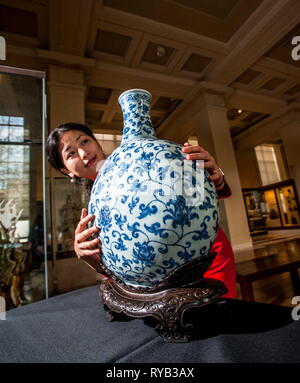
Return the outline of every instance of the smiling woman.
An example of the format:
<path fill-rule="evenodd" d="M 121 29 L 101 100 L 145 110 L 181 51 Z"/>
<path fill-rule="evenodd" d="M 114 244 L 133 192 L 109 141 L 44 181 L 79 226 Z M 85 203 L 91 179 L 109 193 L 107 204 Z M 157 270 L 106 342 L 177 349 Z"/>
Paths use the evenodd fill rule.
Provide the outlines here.
<path fill-rule="evenodd" d="M 51 132 L 47 140 L 46 149 L 49 162 L 55 169 L 69 177 L 71 181 L 82 183 L 86 180 L 85 186 L 88 193 L 89 193 L 102 164 L 107 157 L 91 131 L 87 126 L 76 123 L 67 123 L 61 125 Z M 83 209 L 80 220 L 75 231 L 74 249 L 78 258 L 84 261 L 97 272 L 102 273 L 101 243 L 98 237 L 99 233 L 99 227 L 89 227 L 96 216 L 87 213 L 87 209 Z M 219 228 L 216 240 L 212 248 L 218 255 L 205 276 L 223 281 L 228 289 L 227 297 L 232 298 L 236 297 L 235 284 L 234 259 L 231 247 L 224 233 Z M 181 148 L 187 160 L 204 160 L 204 167 L 209 173 L 209 179 L 215 184 L 219 195 L 224 197 L 230 195 L 230 190 L 220 169 L 211 155 L 202 146 L 186 144 Z M 146 248 L 145 243 L 140 243 L 134 255 L 135 259 L 141 259 L 151 262 L 152 248 Z M 101 219 L 104 223 L 103 232 L 109 229 L 111 217 L 103 206 L 101 213 Z M 141 171 L 144 166 L 148 169 L 151 157 L 144 157 L 140 165 Z M 179 205 L 174 212 L 177 219 L 182 213 Z M 140 188 L 139 183 L 133 183 L 132 188 Z M 116 217 L 120 226 L 124 223 L 121 218 Z M 136 203 L 134 199 L 129 207 L 133 209 Z M 116 245 L 122 248 L 123 244 L 120 239 Z M 148 212 L 142 210 L 140 218 Z M 134 232 L 136 223 L 131 228 Z M 108 171 L 108 165 L 105 170 Z"/>
<path fill-rule="evenodd" d="M 67 175 L 73 182 L 81 178 L 87 179 L 91 181 L 94 181 L 97 175 L 99 167 L 99 163 L 106 158 L 105 154 L 89 128 L 83 125 L 75 123 L 68 123 L 61 125 L 51 132 L 47 140 L 47 154 L 50 164 L 57 170 L 62 173 Z"/>
<path fill-rule="evenodd" d="M 69 177 L 74 178 L 75 176 L 89 179 L 94 181 L 97 175 L 97 170 L 96 170 L 98 162 L 102 159 L 101 156 L 102 153 L 99 144 L 94 139 L 79 131 L 74 130 L 64 133 L 60 142 L 60 150 L 62 154 L 62 160 L 65 166 L 60 170 L 69 176 Z"/>
<path fill-rule="evenodd" d="M 90 129 L 86 126 L 78 123 L 67 123 L 59 126 L 51 132 L 47 139 L 46 148 L 47 157 L 50 164 L 58 171 L 68 176 L 73 183 L 84 185 L 88 194 L 89 194 L 100 167 L 102 161 L 106 159 L 106 156 Z M 86 229 L 86 226 L 92 221 L 93 217 L 87 214 L 87 210 L 83 208 L 80 221 L 75 232 L 74 249 L 78 258 L 82 259 L 90 266 L 98 272 L 101 260 L 99 242 L 98 237 L 91 241 L 89 240 L 90 236 L 98 232 L 98 228 L 94 227 Z"/>

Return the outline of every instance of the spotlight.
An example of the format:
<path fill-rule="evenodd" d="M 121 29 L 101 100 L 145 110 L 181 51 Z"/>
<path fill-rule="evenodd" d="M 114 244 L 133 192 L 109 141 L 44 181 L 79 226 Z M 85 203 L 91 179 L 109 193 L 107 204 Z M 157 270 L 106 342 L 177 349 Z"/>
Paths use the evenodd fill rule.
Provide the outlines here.
<path fill-rule="evenodd" d="M 156 53 L 158 57 L 163 57 L 166 53 L 166 49 L 162 46 L 157 46 L 157 48 Z"/>

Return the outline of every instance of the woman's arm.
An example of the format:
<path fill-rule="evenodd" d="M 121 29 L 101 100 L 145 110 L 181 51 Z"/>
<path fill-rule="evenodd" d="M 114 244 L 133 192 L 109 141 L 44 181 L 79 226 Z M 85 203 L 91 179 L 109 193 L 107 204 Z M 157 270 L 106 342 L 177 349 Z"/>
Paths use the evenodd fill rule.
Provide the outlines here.
<path fill-rule="evenodd" d="M 87 209 L 82 209 L 81 218 L 80 222 L 79 222 L 75 231 L 74 249 L 78 258 L 85 261 L 88 265 L 98 272 L 102 272 L 101 261 L 101 243 L 99 237 L 98 239 L 99 228 L 94 226 L 90 228 L 87 228 L 88 223 L 93 221 L 95 217 L 94 215 L 88 215 Z M 97 238 L 91 239 L 91 236 L 94 236 L 97 235 Z"/>

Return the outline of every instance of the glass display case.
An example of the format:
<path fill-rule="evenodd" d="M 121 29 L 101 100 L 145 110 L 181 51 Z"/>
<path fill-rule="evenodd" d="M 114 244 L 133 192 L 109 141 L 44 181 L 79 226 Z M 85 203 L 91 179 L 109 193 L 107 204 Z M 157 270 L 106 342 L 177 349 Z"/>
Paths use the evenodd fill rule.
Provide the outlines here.
<path fill-rule="evenodd" d="M 45 168 L 45 160 L 44 139 L 46 122 L 45 103 L 45 73 L 24 69 L 7 67 L 0 65 L 0 196 L 0 296 L 6 301 L 6 309 L 12 309 L 48 297 L 48 251 L 46 231 L 47 223 L 46 216 L 47 204 L 44 184 Z"/>
<path fill-rule="evenodd" d="M 254 189 L 243 189 L 243 193 L 247 214 L 250 231 L 251 235 L 266 233 L 268 229 L 300 228 L 299 200 L 295 186 L 294 180 L 290 179 L 282 182 Z"/>
<path fill-rule="evenodd" d="M 280 216 L 280 212 L 277 199 L 276 196 L 276 191 L 273 189 L 269 190 L 265 190 L 264 194 L 267 206 L 267 210 L 266 223 L 268 228 L 272 228 L 281 227 L 282 225 Z"/>
<path fill-rule="evenodd" d="M 283 185 L 280 187 L 276 188 L 276 195 L 280 212 L 281 222 L 282 220 L 282 226 L 287 227 L 294 227 L 300 225 L 299 208 L 299 204 L 294 185 Z"/>
<path fill-rule="evenodd" d="M 248 222 L 251 235 L 262 234 L 267 233 L 267 229 L 266 222 L 267 218 L 266 209 L 266 204 L 264 198 L 264 193 L 259 190 L 250 190 L 246 191 L 243 191 L 244 199 L 246 207 Z"/>
<path fill-rule="evenodd" d="M 81 216 L 81 210 L 88 205 L 87 195 L 84 190 L 84 188 L 78 188 L 72 185 L 67 177 L 54 177 L 52 180 L 52 204 L 53 208 L 52 217 L 52 225 L 53 223 L 52 231 L 55 238 L 54 250 L 57 259 L 67 258 L 75 256 L 74 247 L 74 233 Z"/>

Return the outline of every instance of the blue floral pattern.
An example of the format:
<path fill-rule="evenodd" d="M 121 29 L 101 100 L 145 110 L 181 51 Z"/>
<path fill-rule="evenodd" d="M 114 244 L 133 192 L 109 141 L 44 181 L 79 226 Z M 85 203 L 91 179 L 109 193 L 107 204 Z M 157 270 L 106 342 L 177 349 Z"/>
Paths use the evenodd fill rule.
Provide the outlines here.
<path fill-rule="evenodd" d="M 96 215 L 95 223 L 100 229 L 99 237 L 102 243 L 102 260 L 106 267 L 125 283 L 133 286 L 150 287 L 159 282 L 178 266 L 195 258 L 207 255 L 215 239 L 219 219 L 217 194 L 214 185 L 210 182 L 206 171 L 195 166 L 186 168 L 186 163 L 193 163 L 184 159 L 181 145 L 165 140 L 157 140 L 152 126 L 149 111 L 151 96 L 147 91 L 135 90 L 123 93 L 119 99 L 124 118 L 124 129 L 121 145 L 109 157 L 101 169 L 94 183 L 89 204 L 89 212 Z M 194 187 L 192 197 L 187 191 Z"/>

